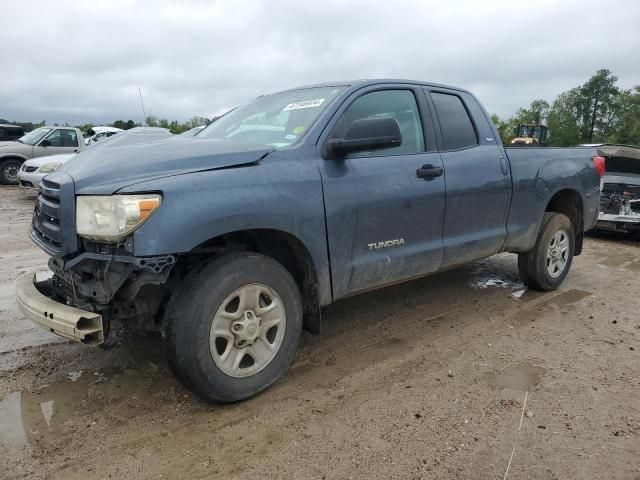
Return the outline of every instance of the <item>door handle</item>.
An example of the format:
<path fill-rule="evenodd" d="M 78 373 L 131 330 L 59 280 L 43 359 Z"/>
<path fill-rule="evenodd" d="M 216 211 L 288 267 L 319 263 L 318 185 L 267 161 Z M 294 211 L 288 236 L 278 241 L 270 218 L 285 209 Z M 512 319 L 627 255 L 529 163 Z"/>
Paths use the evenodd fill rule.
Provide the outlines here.
<path fill-rule="evenodd" d="M 418 178 L 422 178 L 427 180 L 430 179 L 441 176 L 444 170 L 440 167 L 437 167 L 431 164 L 427 164 L 417 169 L 416 174 Z"/>

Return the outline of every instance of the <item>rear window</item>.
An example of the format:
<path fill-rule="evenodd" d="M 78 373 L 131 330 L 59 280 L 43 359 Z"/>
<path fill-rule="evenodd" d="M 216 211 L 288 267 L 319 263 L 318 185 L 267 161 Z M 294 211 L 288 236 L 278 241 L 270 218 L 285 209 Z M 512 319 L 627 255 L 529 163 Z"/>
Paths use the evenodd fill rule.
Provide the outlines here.
<path fill-rule="evenodd" d="M 434 102 L 436 111 L 441 128 L 445 150 L 451 150 L 465 148 L 477 145 L 478 141 L 474 127 L 470 117 L 461 99 L 457 95 L 433 92 L 431 94 Z"/>

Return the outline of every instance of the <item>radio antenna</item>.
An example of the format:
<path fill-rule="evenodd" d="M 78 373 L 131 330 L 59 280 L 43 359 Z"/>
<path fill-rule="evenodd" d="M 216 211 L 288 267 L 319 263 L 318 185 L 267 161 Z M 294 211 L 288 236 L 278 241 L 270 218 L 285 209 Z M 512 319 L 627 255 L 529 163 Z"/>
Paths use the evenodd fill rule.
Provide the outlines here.
<path fill-rule="evenodd" d="M 143 114 L 143 125 L 147 124 L 146 123 L 146 114 L 144 106 L 142 94 L 140 86 L 139 88 L 139 94 L 141 105 L 142 110 Z"/>

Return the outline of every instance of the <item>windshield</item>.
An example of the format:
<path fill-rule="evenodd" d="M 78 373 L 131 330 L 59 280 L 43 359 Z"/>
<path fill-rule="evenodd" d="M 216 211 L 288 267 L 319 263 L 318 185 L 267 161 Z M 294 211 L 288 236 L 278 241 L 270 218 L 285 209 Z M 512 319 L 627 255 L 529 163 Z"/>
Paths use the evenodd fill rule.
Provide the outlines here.
<path fill-rule="evenodd" d="M 34 145 L 52 130 L 51 128 L 42 128 L 42 127 L 32 131 L 21 137 L 18 141 L 30 145 Z"/>
<path fill-rule="evenodd" d="M 225 138 L 248 144 L 262 144 L 280 148 L 291 145 L 307 131 L 326 107 L 345 87 L 317 87 L 283 92 L 256 98 L 248 103 L 233 110 L 217 120 L 198 134 L 196 138 Z"/>

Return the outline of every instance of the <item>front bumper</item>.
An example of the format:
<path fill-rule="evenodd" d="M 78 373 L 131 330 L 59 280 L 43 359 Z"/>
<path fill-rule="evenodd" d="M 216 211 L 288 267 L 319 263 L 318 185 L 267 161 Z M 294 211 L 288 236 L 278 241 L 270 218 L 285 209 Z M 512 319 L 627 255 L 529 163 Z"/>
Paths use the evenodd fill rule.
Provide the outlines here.
<path fill-rule="evenodd" d="M 35 172 L 27 173 L 29 172 L 19 171 L 18 176 L 19 185 L 25 188 L 29 189 L 33 189 L 37 190 L 43 178 L 46 174 L 39 173 Z"/>
<path fill-rule="evenodd" d="M 41 291 L 48 292 L 48 281 L 36 283 L 35 276 L 25 275 L 19 279 L 16 289 L 17 303 L 25 316 L 47 330 L 69 339 L 89 345 L 98 345 L 104 343 L 104 336 L 102 316 L 96 313 L 69 306 L 54 300 Z"/>
<path fill-rule="evenodd" d="M 600 213 L 595 228 L 597 229 L 622 232 L 627 232 L 627 233 L 640 231 L 640 216 L 636 215 L 624 215 Z"/>

